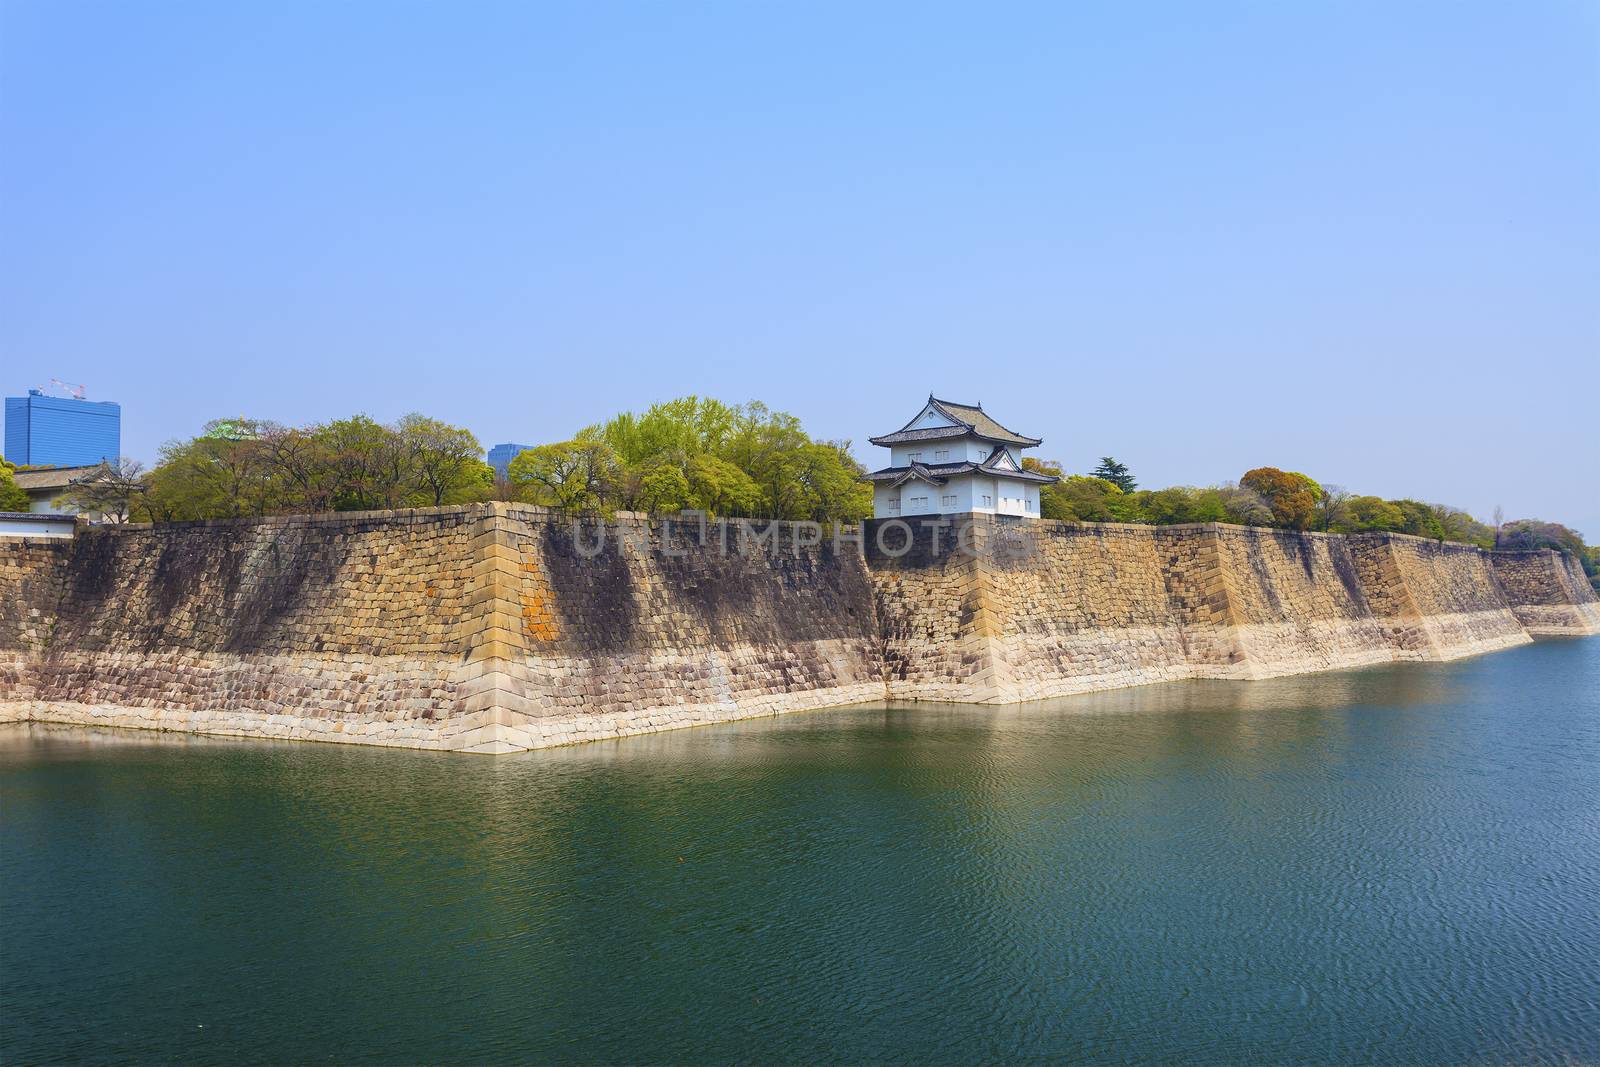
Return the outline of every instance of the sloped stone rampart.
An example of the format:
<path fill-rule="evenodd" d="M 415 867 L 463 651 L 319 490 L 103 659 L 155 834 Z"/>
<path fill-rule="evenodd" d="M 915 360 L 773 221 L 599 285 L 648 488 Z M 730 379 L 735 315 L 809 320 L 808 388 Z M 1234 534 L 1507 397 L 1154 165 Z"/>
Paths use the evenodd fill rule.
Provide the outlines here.
<path fill-rule="evenodd" d="M 1160 527 L 967 519 L 942 526 L 876 520 L 836 541 L 828 532 L 791 524 L 698 523 L 623 515 L 601 526 L 518 505 L 491 504 L 407 511 L 84 529 L 72 540 L 0 538 L 0 717 L 499 753 L 814 708 L 893 699 L 1003 703 L 1186 678 L 1257 678 L 1402 660 L 1444 660 L 1528 642 L 1530 634 L 1600 634 L 1600 605 L 1576 564 L 1555 552 L 1495 553 L 1396 535 L 1337 536 L 1212 525 Z"/>
<path fill-rule="evenodd" d="M 1494 571 L 1519 623 L 1529 634 L 1571 636 L 1600 634 L 1600 600 L 1577 562 L 1564 554 L 1548 549 L 1532 551 L 1501 551 L 1491 554 Z"/>
<path fill-rule="evenodd" d="M 935 556 L 926 523 L 878 519 L 868 525 L 867 552 L 879 593 L 889 693 L 896 697 L 1001 703 L 1180 678 L 1260 678 L 1405 660 L 1447 660 L 1529 641 L 1501 586 L 1488 552 L 1391 534 L 1344 536 L 1207 524 L 1168 527 L 1022 522 L 973 517 L 939 532 L 945 542 L 979 546 L 977 553 Z M 881 546 L 904 539 L 876 532 L 890 525 L 914 530 L 915 551 L 896 556 Z"/>

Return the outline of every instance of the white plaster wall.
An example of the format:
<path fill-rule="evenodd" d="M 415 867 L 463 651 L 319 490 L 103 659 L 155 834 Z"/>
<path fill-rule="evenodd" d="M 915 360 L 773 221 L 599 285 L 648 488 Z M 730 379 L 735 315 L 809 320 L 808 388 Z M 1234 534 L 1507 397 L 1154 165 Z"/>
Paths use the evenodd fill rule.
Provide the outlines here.
<path fill-rule="evenodd" d="M 954 463 L 966 461 L 970 458 L 966 441 L 958 439 L 929 441 L 891 447 L 891 466 L 907 466 L 913 461 L 928 464 Z M 979 459 L 988 456 L 986 451 Z"/>
<path fill-rule="evenodd" d="M 75 535 L 76 526 L 74 517 L 70 515 L 62 515 L 58 521 L 48 522 L 29 521 L 0 517 L 0 537 L 20 537 L 27 538 L 50 537 L 62 537 L 69 538 Z"/>
<path fill-rule="evenodd" d="M 880 518 L 977 512 L 995 514 L 997 501 L 995 479 L 984 477 L 964 476 L 950 479 L 945 486 L 931 486 L 923 482 L 911 481 L 898 488 L 890 488 L 880 485 L 874 487 L 874 516 Z M 984 494 L 990 498 L 990 504 L 983 503 Z"/>
<path fill-rule="evenodd" d="M 890 488 L 880 484 L 874 487 L 874 515 L 879 518 L 894 517 L 900 514 L 899 505 L 901 494 L 901 488 Z"/>

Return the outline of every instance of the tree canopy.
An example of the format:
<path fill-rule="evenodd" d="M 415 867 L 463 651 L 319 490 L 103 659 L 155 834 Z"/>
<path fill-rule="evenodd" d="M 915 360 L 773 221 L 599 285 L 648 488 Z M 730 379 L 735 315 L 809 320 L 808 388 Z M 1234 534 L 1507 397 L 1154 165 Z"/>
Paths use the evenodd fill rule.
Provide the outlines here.
<path fill-rule="evenodd" d="M 1111 456 L 1101 457 L 1100 465 L 1091 472 L 1090 476 L 1107 482 L 1115 486 L 1123 493 L 1131 493 L 1136 489 L 1138 484 L 1125 464 L 1119 462 Z"/>
<path fill-rule="evenodd" d="M 849 455 L 849 443 L 817 440 L 806 434 L 798 419 L 755 402 L 734 407 L 713 399 L 690 396 L 656 404 L 641 414 L 626 412 L 581 431 L 573 440 L 531 448 L 512 459 L 508 479 L 520 500 L 567 508 L 640 510 L 666 513 L 692 507 L 715 515 L 853 522 L 872 513 L 872 488 L 860 479 L 864 469 Z"/>
<path fill-rule="evenodd" d="M 27 493 L 16 484 L 13 475 L 16 467 L 0 457 L 0 511 L 15 512 L 25 512 L 30 509 L 31 503 Z"/>
<path fill-rule="evenodd" d="M 1459 508 L 1407 498 L 1393 500 L 1351 493 L 1340 486 L 1323 484 L 1306 474 L 1265 466 L 1248 470 L 1237 482 L 1205 487 L 1176 486 L 1160 489 L 1126 489 L 1104 475 L 1117 475 L 1136 487 L 1126 466 L 1106 456 L 1090 475 L 1068 475 L 1060 463 L 1028 457 L 1022 461 L 1025 469 L 1058 477 L 1058 482 L 1040 489 L 1040 515 L 1047 519 L 1163 525 L 1208 522 L 1346 533 L 1385 531 L 1491 547 L 1497 546 L 1497 527 L 1485 524 Z M 1593 578 L 1600 579 L 1600 553 L 1584 545 L 1582 535 L 1559 524 L 1530 520 L 1519 520 L 1498 526 L 1498 548 L 1551 547 L 1575 556 Z"/>
<path fill-rule="evenodd" d="M 132 498 L 129 511 L 134 517 L 163 521 L 304 512 L 365 510 L 440 505 L 487 499 L 493 489 L 493 469 L 484 462 L 478 442 L 470 432 L 415 413 L 386 426 L 364 415 L 303 427 L 289 427 L 264 420 L 241 418 L 213 421 L 191 440 L 169 442 L 161 448 L 158 465 L 142 478 L 142 491 Z"/>

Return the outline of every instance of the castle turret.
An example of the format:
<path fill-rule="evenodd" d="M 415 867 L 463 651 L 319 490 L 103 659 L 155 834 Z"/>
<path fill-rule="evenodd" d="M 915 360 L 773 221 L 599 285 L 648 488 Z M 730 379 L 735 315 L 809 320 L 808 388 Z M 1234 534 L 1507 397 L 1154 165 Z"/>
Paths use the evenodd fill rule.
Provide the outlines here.
<path fill-rule="evenodd" d="M 868 439 L 874 444 L 891 449 L 891 465 L 866 476 L 874 484 L 876 517 L 976 513 L 1039 517 L 1039 488 L 1058 479 L 1022 468 L 1021 450 L 1037 446 L 1042 440 L 1015 433 L 988 416 L 979 404 L 962 404 L 930 396 L 921 411 L 899 431 Z"/>

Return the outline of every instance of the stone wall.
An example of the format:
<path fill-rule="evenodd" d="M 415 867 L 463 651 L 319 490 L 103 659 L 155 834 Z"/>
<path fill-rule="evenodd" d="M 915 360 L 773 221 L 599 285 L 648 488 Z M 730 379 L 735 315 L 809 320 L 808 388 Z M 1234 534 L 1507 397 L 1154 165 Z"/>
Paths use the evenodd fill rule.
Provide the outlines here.
<path fill-rule="evenodd" d="M 1236 651 L 1225 666 L 1200 655 L 1191 662 L 1197 676 L 1259 678 L 1367 665 L 1392 659 L 1392 650 L 1369 606 L 1348 539 L 1313 533 L 1213 525 L 1200 528 L 1178 528 L 1174 536 L 1197 540 L 1215 552 L 1228 609 L 1227 617 L 1207 624 L 1228 626 L 1227 644 Z M 1194 631 L 1202 620 L 1190 619 L 1186 623 Z"/>
<path fill-rule="evenodd" d="M 1438 542 L 1407 535 L 1379 533 L 1349 537 L 1361 582 L 1375 615 L 1390 638 L 1397 659 L 1447 660 L 1528 643 L 1531 639 L 1513 614 L 1493 570 L 1491 554 L 1473 546 Z"/>
<path fill-rule="evenodd" d="M 33 699 L 37 688 L 35 665 L 51 640 L 63 577 L 74 542 L 59 538 L 0 538 L 0 721 L 20 716 L 20 703 Z"/>
<path fill-rule="evenodd" d="M 1565 555 L 1549 549 L 1532 551 L 1503 551 L 1492 553 L 1494 570 L 1516 618 L 1528 633 L 1548 635 L 1583 635 L 1600 634 L 1600 601 L 1578 563 Z"/>
<path fill-rule="evenodd" d="M 460 628 L 469 611 L 471 538 L 477 517 L 461 508 L 241 521 L 91 528 L 74 539 L 62 570 L 51 639 L 32 669 L 32 717 L 181 729 L 412 744 L 448 744 L 461 645 Z"/>
<path fill-rule="evenodd" d="M 947 551 L 936 554 L 934 531 L 917 525 L 910 552 L 898 553 L 904 524 L 885 519 L 868 524 L 867 554 L 878 590 L 888 690 L 896 698 L 1008 702 L 1180 678 L 1258 678 L 1410 659 L 1452 659 L 1530 641 L 1499 586 L 1489 552 L 1399 535 L 1339 536 L 1208 524 L 1162 527 L 994 520 L 977 516 L 937 533 Z M 950 551 L 951 544 L 976 546 L 977 551 Z"/>
<path fill-rule="evenodd" d="M 1528 633 L 1600 633 L 1600 605 L 1572 562 L 1554 553 L 1494 553 L 1395 535 L 1335 536 L 1212 525 L 1155 528 L 979 518 L 940 528 L 883 520 L 841 544 L 803 525 L 690 524 L 624 516 L 600 529 L 516 504 L 86 530 L 70 541 L 0 538 L 0 717 L 500 752 L 886 698 L 1001 703 L 1184 678 L 1256 678 L 1408 659 L 1448 659 L 1529 641 Z"/>
<path fill-rule="evenodd" d="M 859 550 L 823 539 L 811 544 L 806 530 L 784 522 L 750 528 L 728 523 L 689 525 L 624 516 L 612 523 L 575 526 L 534 508 L 499 505 L 479 541 L 485 601 L 469 655 L 467 709 L 495 708 L 493 730 L 479 742 L 507 749 L 539 747 L 804 709 L 881 700 L 884 694 L 872 588 Z"/>
<path fill-rule="evenodd" d="M 883 697 L 872 595 L 859 552 L 836 553 L 830 543 L 793 546 L 792 528 L 776 523 L 764 544 L 732 537 L 725 555 L 713 524 L 707 540 L 634 517 L 610 527 L 627 532 L 588 555 L 568 524 L 538 509 L 498 504 L 463 508 L 91 529 L 45 567 L 42 541 L 0 543 L 16 598 L 50 622 L 5 618 L 10 659 L 0 701 L 7 717 L 494 752 Z"/>

